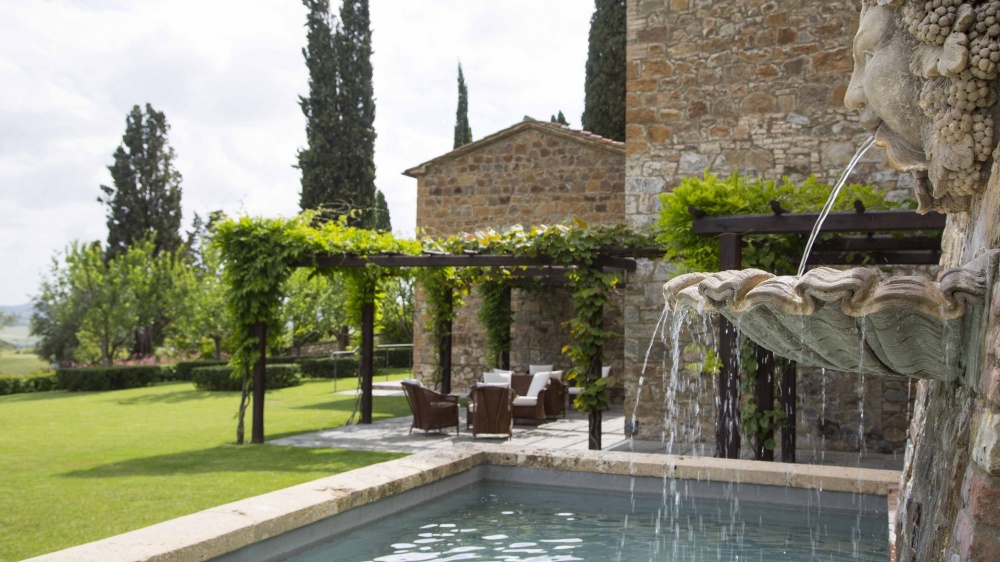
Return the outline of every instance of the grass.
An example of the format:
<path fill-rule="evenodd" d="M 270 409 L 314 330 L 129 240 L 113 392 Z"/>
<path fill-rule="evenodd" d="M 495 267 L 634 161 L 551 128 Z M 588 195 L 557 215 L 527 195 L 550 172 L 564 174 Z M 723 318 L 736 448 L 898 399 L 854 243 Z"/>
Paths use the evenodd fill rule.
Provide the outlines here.
<path fill-rule="evenodd" d="M 194 391 L 192 383 L 168 383 L 152 387 L 101 393 L 48 392 L 0 397 L 0 537 L 0 561 L 17 560 L 96 540 L 225 503 L 402 456 L 397 454 L 266 446 L 234 446 L 238 393 Z M 342 425 L 354 409 L 354 396 L 333 395 L 333 381 L 309 380 L 301 386 L 268 392 L 265 415 L 267 439 Z M 410 414 L 404 397 L 374 397 L 374 419 Z M 338 380 L 338 391 L 356 387 L 352 380 Z M 250 416 L 248 411 L 246 431 L 249 440 Z"/>
<path fill-rule="evenodd" d="M 17 351 L 9 349 L 0 349 L 0 375 L 25 376 L 48 368 L 49 364 L 40 359 L 33 353 L 29 351 Z"/>

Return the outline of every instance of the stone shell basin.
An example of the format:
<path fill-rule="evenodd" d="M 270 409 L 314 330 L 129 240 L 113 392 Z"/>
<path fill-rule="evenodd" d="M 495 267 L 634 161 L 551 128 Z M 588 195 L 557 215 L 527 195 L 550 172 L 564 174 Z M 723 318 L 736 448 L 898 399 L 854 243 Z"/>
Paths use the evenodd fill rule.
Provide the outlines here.
<path fill-rule="evenodd" d="M 918 378 L 949 381 L 971 377 L 978 367 L 981 336 L 984 306 L 996 267 L 997 252 L 988 253 L 964 266 L 944 271 L 937 282 L 915 276 L 883 277 L 878 270 L 866 268 L 840 270 L 824 267 L 814 268 L 801 277 L 775 275 L 754 269 L 680 275 L 665 284 L 663 291 L 669 308 L 719 313 L 753 341 L 783 357 L 805 364 L 836 370 L 881 375 L 894 374 Z"/>

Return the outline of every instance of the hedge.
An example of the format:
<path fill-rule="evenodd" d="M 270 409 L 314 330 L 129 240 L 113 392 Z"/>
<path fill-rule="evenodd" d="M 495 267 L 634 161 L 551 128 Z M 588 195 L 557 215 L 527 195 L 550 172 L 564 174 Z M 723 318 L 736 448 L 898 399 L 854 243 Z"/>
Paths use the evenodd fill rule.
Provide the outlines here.
<path fill-rule="evenodd" d="M 193 369 L 191 379 L 198 390 L 217 391 L 238 391 L 242 389 L 240 380 L 233 377 L 233 367 L 225 366 L 219 366 L 197 367 Z M 298 365 L 277 364 L 266 367 L 267 384 L 267 390 L 277 389 L 294 386 L 302 383 Z"/>
<path fill-rule="evenodd" d="M 5 395 L 21 393 L 42 392 L 56 389 L 57 379 L 56 374 L 52 374 L 32 375 L 26 377 L 10 376 L 0 377 L 0 395 Z"/>
<path fill-rule="evenodd" d="M 103 391 L 142 387 L 164 380 L 160 365 L 146 366 L 92 367 L 59 369 L 56 373 L 56 388 L 71 391 Z"/>
<path fill-rule="evenodd" d="M 173 365 L 173 380 L 188 381 L 192 380 L 192 371 L 194 368 L 227 365 L 229 361 L 223 360 L 201 360 L 197 361 L 188 361 L 178 362 Z"/>
<path fill-rule="evenodd" d="M 314 378 L 335 378 L 356 377 L 359 371 L 360 365 L 358 359 L 352 356 L 343 357 L 303 358 L 300 363 L 303 376 Z"/>
<path fill-rule="evenodd" d="M 412 347 L 394 347 L 392 348 L 376 348 L 374 352 L 374 364 L 376 368 L 386 367 L 389 368 L 411 368 L 413 365 L 413 354 Z"/>

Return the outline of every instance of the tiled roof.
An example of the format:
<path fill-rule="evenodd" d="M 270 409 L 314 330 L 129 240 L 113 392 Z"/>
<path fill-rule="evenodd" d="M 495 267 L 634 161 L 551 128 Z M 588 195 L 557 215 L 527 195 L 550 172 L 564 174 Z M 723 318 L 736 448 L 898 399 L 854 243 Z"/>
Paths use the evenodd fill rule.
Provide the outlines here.
<path fill-rule="evenodd" d="M 624 153 L 625 143 L 620 141 L 615 141 L 587 131 L 575 129 L 558 123 L 536 120 L 527 116 L 522 121 L 512 126 L 455 149 L 445 154 L 404 171 L 403 174 L 410 177 L 417 177 L 426 172 L 426 168 L 439 164 L 443 162 L 478 150 L 496 142 L 528 129 L 532 129 L 584 143 L 599 148 Z"/>

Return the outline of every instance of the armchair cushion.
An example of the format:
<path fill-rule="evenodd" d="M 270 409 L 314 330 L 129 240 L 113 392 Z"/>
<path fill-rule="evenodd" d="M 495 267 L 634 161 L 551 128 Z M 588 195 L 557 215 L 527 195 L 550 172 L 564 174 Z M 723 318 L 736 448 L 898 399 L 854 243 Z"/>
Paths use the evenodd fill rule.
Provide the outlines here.
<path fill-rule="evenodd" d="M 508 372 L 498 372 L 494 371 L 492 372 L 487 372 L 483 373 L 483 382 L 486 384 L 510 386 L 512 374 Z"/>
<path fill-rule="evenodd" d="M 529 374 L 535 374 L 539 372 L 547 372 L 552 371 L 554 365 L 551 364 L 547 365 L 529 365 Z"/>

